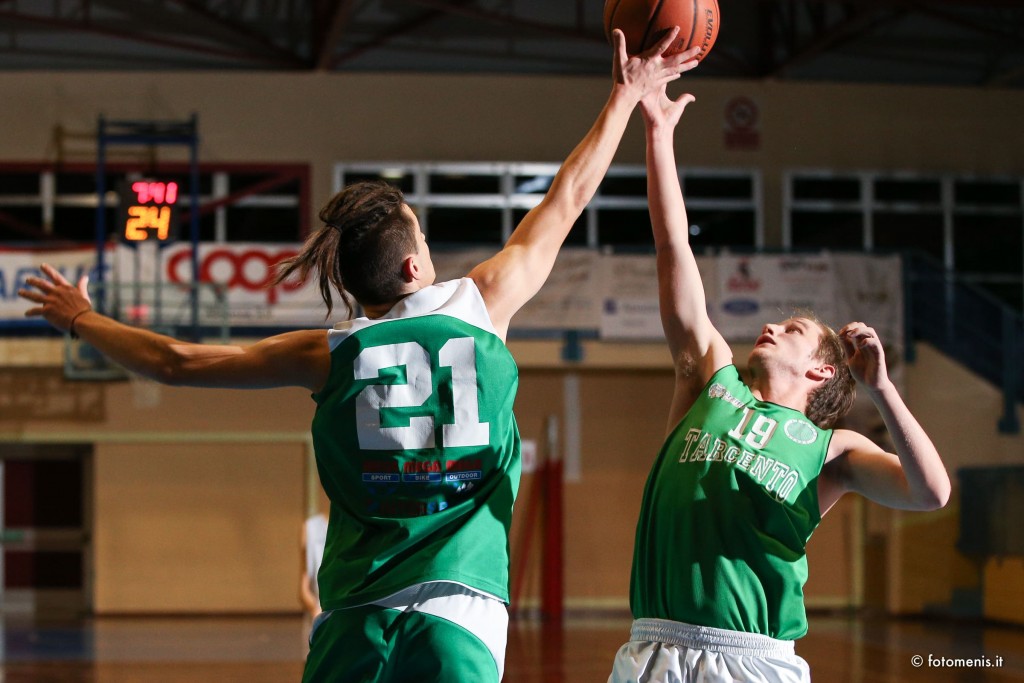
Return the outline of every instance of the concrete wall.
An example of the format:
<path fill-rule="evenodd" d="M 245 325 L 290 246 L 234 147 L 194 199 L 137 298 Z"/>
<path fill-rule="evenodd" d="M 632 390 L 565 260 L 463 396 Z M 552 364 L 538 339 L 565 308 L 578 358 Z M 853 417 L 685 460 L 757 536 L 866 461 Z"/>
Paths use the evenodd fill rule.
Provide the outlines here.
<path fill-rule="evenodd" d="M 371 74 L 155 73 L 0 73 L 0 92 L 4 93 L 4 124 L 0 129 L 0 161 L 37 161 L 58 158 L 53 136 L 57 125 L 72 133 L 94 134 L 99 114 L 112 119 L 182 119 L 199 114 L 202 161 L 299 162 L 312 164 L 314 210 L 329 196 L 332 165 L 339 161 L 561 161 L 588 130 L 611 89 L 609 78 L 524 76 L 504 77 Z M 781 228 L 782 170 L 789 168 L 810 168 L 954 171 L 978 173 L 1024 172 L 1024 131 L 1018 123 L 1024 110 L 1024 93 L 1012 90 L 836 85 L 693 79 L 672 86 L 674 91 L 690 90 L 698 99 L 687 111 L 679 140 L 679 163 L 707 167 L 758 167 L 764 174 L 768 245 L 779 243 Z M 726 104 L 740 96 L 752 99 L 759 109 L 759 144 L 755 150 L 730 150 L 725 146 Z M 643 128 L 636 115 L 615 160 L 619 163 L 643 163 Z M 64 158 L 93 159 L 96 143 L 84 139 L 67 142 Z M 164 147 L 157 156 L 168 160 L 184 152 Z"/>

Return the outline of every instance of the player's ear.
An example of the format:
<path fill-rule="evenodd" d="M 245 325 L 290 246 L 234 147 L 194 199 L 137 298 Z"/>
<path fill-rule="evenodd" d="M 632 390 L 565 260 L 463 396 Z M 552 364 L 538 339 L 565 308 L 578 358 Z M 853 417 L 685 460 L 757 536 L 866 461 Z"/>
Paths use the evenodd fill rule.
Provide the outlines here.
<path fill-rule="evenodd" d="M 823 363 L 823 364 L 810 368 L 807 372 L 806 376 L 814 381 L 826 381 L 832 378 L 836 372 L 835 365 Z"/>
<path fill-rule="evenodd" d="M 416 255 L 411 255 L 402 260 L 402 275 L 405 282 L 410 283 L 420 278 L 421 269 Z"/>

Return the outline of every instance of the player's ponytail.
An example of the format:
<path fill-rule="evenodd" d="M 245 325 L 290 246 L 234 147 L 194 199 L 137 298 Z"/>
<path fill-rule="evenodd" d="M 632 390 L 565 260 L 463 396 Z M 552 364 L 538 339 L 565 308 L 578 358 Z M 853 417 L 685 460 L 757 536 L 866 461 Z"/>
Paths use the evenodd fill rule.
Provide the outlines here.
<path fill-rule="evenodd" d="M 273 284 L 278 285 L 296 272 L 303 281 L 315 270 L 320 293 L 327 307 L 327 316 L 333 309 L 332 289 L 340 294 L 350 319 L 354 313 L 352 299 L 363 305 L 378 305 L 396 302 L 403 294 L 402 261 L 409 255 L 417 252 L 417 244 L 412 222 L 401 209 L 405 202 L 400 190 L 384 182 L 360 182 L 347 187 L 337 194 L 320 210 L 319 218 L 325 225 L 308 239 L 298 255 L 280 262 Z"/>

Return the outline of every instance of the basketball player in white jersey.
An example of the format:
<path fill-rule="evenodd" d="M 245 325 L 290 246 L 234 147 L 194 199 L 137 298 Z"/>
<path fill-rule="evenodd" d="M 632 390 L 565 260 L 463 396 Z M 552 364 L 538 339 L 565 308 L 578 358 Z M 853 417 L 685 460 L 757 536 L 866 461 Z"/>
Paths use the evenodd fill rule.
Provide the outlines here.
<path fill-rule="evenodd" d="M 319 213 L 324 225 L 278 276 L 315 274 L 329 311 L 334 291 L 355 299 L 366 315 L 330 329 L 289 332 L 247 347 L 192 344 L 121 324 L 92 310 L 85 294 L 48 266 L 18 294 L 36 304 L 26 312 L 79 337 L 129 370 L 170 384 L 231 388 L 305 387 L 317 402 L 312 431 L 320 480 L 332 503 L 319 586 L 323 611 L 314 625 L 303 681 L 494 683 L 502 676 L 507 626 L 509 528 L 520 475 L 520 444 L 512 410 L 519 375 L 504 342 L 511 318 L 543 285 L 565 238 L 604 177 L 630 117 L 641 98 L 695 66 L 698 49 L 664 57 L 677 28 L 646 53 L 629 58 L 621 32 L 614 32 L 613 91 L 594 125 L 562 165 L 544 199 L 526 215 L 502 250 L 461 279 L 435 285 L 433 264 L 416 216 L 397 189 L 382 183 L 358 183 L 339 192 Z"/>

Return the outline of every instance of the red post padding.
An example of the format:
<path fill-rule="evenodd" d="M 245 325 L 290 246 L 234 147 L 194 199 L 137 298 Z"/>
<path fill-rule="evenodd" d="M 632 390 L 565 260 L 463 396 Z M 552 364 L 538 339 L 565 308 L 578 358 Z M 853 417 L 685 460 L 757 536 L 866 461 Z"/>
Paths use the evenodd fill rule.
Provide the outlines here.
<path fill-rule="evenodd" d="M 552 457 L 547 460 L 543 469 L 543 480 L 545 499 L 544 531 L 542 555 L 543 577 L 541 600 L 541 613 L 543 618 L 550 621 L 561 622 L 564 610 L 564 534 L 563 511 L 563 464 L 561 458 Z"/>

